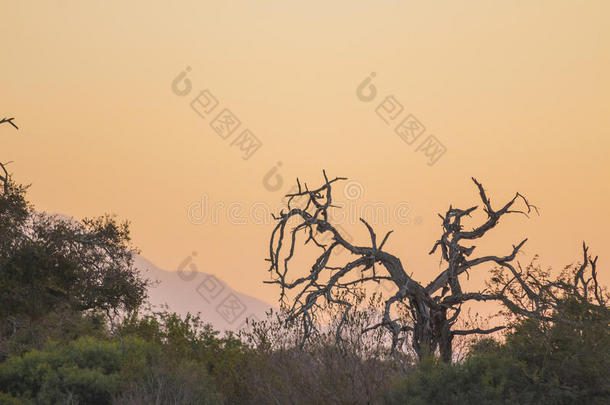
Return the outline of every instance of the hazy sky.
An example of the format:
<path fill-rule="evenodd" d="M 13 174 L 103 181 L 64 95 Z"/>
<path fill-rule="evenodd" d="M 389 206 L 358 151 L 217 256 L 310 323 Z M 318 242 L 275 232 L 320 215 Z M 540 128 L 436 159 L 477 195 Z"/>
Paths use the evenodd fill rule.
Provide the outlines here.
<path fill-rule="evenodd" d="M 277 288 L 266 285 L 268 241 L 272 226 L 264 206 L 276 206 L 298 176 L 312 186 L 320 184 L 324 168 L 330 176 L 345 176 L 356 182 L 337 188 L 337 197 L 346 203 L 343 227 L 361 244 L 370 243 L 362 225 L 349 219 L 364 211 L 379 233 L 395 230 L 387 246 L 420 281 L 430 281 L 439 269 L 438 257 L 426 254 L 440 234 L 439 214 L 451 205 L 466 208 L 479 203 L 472 175 L 484 184 L 497 207 L 519 190 L 540 208 L 540 216 L 506 218 L 491 234 L 478 253 L 510 253 L 511 245 L 529 236 L 519 260 L 526 263 L 537 252 L 544 263 L 558 268 L 581 258 L 581 240 L 586 239 L 599 260 L 603 281 L 610 282 L 607 270 L 610 218 L 609 153 L 610 105 L 610 1 L 415 2 L 411 1 L 224 1 L 175 2 L 61 1 L 52 2 L 0 1 L 0 118 L 13 115 L 21 130 L 0 125 L 0 160 L 9 162 L 16 181 L 32 184 L 30 198 L 40 210 L 80 217 L 113 213 L 132 222 L 133 238 L 143 255 L 162 268 L 175 269 L 193 250 L 199 253 L 193 260 L 201 271 L 217 274 L 235 288 L 271 302 L 277 298 Z M 396 126 L 411 113 L 426 129 L 411 146 L 395 133 Z M 227 107 L 242 124 L 231 135 L 216 133 L 210 123 Z M 447 150 L 432 166 L 418 146 L 432 134 Z M 205 89 L 219 104 L 203 119 L 190 107 Z M 263 144 L 245 161 L 238 146 L 246 128 Z M 187 96 L 175 95 L 171 83 L 188 65 L 191 90 Z M 373 72 L 376 97 L 367 103 L 356 96 L 358 86 Z M 402 105 L 389 113 L 389 95 Z M 272 191 L 278 174 L 283 179 L 280 189 Z M 264 186 L 263 177 L 277 167 Z M 486 275 L 471 275 L 476 282 Z"/>

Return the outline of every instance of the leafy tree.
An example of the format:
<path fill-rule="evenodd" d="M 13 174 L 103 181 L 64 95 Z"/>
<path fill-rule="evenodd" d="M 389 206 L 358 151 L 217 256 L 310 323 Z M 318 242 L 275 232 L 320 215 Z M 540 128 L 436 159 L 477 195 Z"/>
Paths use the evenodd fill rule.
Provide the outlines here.
<path fill-rule="evenodd" d="M 135 249 L 131 247 L 128 222 L 120 223 L 114 217 L 108 216 L 78 221 L 36 212 L 26 199 L 27 187 L 15 184 L 10 178 L 5 181 L 4 192 L 0 192 L 0 360 L 7 355 L 6 342 L 19 336 L 24 329 L 32 344 L 38 341 L 37 346 L 45 342 L 43 337 L 31 335 L 37 326 L 44 325 L 49 317 L 70 317 L 76 313 L 94 321 L 98 312 L 112 317 L 120 312 L 133 310 L 143 303 L 147 295 L 148 281 L 143 278 L 134 265 L 133 256 Z"/>

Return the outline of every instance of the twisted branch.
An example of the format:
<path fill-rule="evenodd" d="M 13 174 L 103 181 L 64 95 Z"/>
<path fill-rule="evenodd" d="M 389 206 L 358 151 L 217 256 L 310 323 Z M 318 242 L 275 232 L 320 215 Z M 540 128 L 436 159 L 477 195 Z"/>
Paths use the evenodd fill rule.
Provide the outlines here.
<path fill-rule="evenodd" d="M 8 194 L 9 180 L 9 174 L 6 168 L 6 165 L 11 162 L 4 163 L 0 162 L 0 169 L 3 171 L 4 175 L 0 174 L 0 182 L 2 182 L 5 195 L 6 194 Z M 18 130 L 19 129 L 16 124 L 13 123 L 14 118 L 2 118 L 4 119 L 0 120 L 0 125 L 4 123 L 8 123 Z"/>
<path fill-rule="evenodd" d="M 413 346 L 420 356 L 440 348 L 444 361 L 451 357 L 451 341 L 454 335 L 494 333 L 503 327 L 454 331 L 450 330 L 458 319 L 463 304 L 468 301 L 502 300 L 502 296 L 484 291 L 463 293 L 459 275 L 482 264 L 493 263 L 508 267 L 528 239 L 514 245 L 508 254 L 501 256 L 490 255 L 471 259 L 475 246 L 463 246 L 460 242 L 479 239 L 496 226 L 502 216 L 515 213 L 527 215 L 538 209 L 519 193 L 498 210 L 494 210 L 482 185 L 473 178 L 488 218 L 485 222 L 469 231 L 463 229 L 462 221 L 478 208 L 458 209 L 450 206 L 445 215 L 441 215 L 443 234 L 433 247 L 430 254 L 440 248 L 441 258 L 448 266 L 426 287 L 408 275 L 399 258 L 382 250 L 392 231 L 387 232 L 379 245 L 373 228 L 365 219 L 359 218 L 369 233 L 370 241 L 364 245 L 352 244 L 344 238 L 338 228 L 329 221 L 328 209 L 333 208 L 332 185 L 346 178 L 337 177 L 330 180 L 324 171 L 324 185 L 312 190 L 297 179 L 298 192 L 287 195 L 287 213 L 283 210 L 274 218 L 277 222 L 272 232 L 269 247 L 269 256 L 271 280 L 265 283 L 280 285 L 280 301 L 287 310 L 290 320 L 300 319 L 303 323 L 303 343 L 316 329 L 316 313 L 329 305 L 340 305 L 344 310 L 335 335 L 339 341 L 346 316 L 353 306 L 345 297 L 353 296 L 368 283 L 389 280 L 397 286 L 397 292 L 385 300 L 381 322 L 362 331 L 366 332 L 381 327 L 385 328 L 392 334 L 392 351 L 404 343 L 410 333 Z M 307 274 L 293 279 L 289 268 L 295 253 L 297 241 L 304 239 L 304 245 L 310 244 L 321 250 Z M 351 256 L 344 265 L 331 265 L 331 254 L 337 249 L 345 249 Z M 396 303 L 408 307 L 409 319 L 392 317 Z M 293 199 L 305 200 L 304 208 L 292 207 Z M 322 237 L 329 232 L 331 241 L 323 243 Z M 288 290 L 294 290 L 294 298 L 288 299 Z M 515 207 L 518 201 L 524 204 L 523 208 Z"/>

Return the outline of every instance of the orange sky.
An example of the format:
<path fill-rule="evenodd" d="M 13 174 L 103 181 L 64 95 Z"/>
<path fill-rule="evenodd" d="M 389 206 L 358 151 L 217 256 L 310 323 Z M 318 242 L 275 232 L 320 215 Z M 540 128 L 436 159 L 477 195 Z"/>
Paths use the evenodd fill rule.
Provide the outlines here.
<path fill-rule="evenodd" d="M 194 250 L 199 270 L 219 275 L 234 288 L 271 302 L 277 298 L 277 288 L 261 284 L 268 277 L 265 259 L 272 225 L 247 216 L 249 208 L 275 205 L 297 175 L 311 185 L 321 183 L 323 167 L 332 176 L 348 176 L 360 198 L 348 201 L 340 185 L 336 193 L 354 213 L 364 204 L 384 202 L 391 212 L 405 208 L 407 222 L 395 217 L 374 226 L 379 233 L 395 230 L 387 246 L 420 281 L 430 281 L 438 270 L 438 258 L 426 254 L 441 231 L 437 212 L 444 212 L 450 203 L 465 208 L 478 203 L 471 175 L 485 184 L 493 203 L 501 204 L 519 190 L 541 209 L 540 217 L 515 216 L 502 221 L 478 253 L 508 254 L 511 244 L 530 237 L 519 259 L 526 262 L 538 252 L 544 263 L 558 267 L 581 258 L 580 243 L 585 238 L 597 255 L 606 285 L 610 276 L 605 270 L 610 225 L 609 148 L 610 113 L 610 1 L 418 2 L 352 1 L 252 1 L 126 2 L 2 2 L 0 21 L 0 116 L 14 116 L 21 131 L 0 125 L 0 160 L 10 161 L 15 180 L 32 184 L 29 197 L 39 209 L 81 218 L 111 212 L 132 222 L 133 238 L 143 255 L 164 269 L 174 269 Z M 409 145 L 393 132 L 397 122 L 412 113 L 427 129 L 417 143 Z M 225 141 L 209 125 L 222 108 L 231 109 L 242 125 Z M 446 147 L 446 153 L 431 167 L 417 145 L 431 133 Z M 189 104 L 205 88 L 220 102 L 209 118 L 201 119 Z M 405 107 L 400 117 L 388 125 L 376 114 L 376 107 L 390 94 Z M 263 144 L 247 161 L 232 141 L 248 128 Z M 216 206 L 219 218 L 192 223 L 187 210 L 203 199 Z M 356 88 L 373 71 L 377 98 L 367 103 L 357 97 Z M 171 82 L 188 65 L 191 94 L 181 97 L 172 92 Z M 280 161 L 281 190 L 268 191 L 262 179 Z M 346 218 L 344 228 L 362 243 L 369 243 L 363 226 Z"/>

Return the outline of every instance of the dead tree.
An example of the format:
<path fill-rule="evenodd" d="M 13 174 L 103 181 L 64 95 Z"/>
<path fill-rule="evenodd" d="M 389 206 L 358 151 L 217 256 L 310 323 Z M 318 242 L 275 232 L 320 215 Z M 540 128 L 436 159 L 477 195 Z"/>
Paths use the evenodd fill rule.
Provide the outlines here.
<path fill-rule="evenodd" d="M 4 163 L 0 162 L 0 168 L 4 174 L 4 175 L 0 174 L 0 182 L 2 182 L 3 187 L 5 194 L 8 193 L 9 181 L 9 174 L 7 170 L 6 169 L 6 165 L 11 162 Z M 2 118 L 4 119 L 0 120 L 0 125 L 6 123 L 8 123 L 18 130 L 19 129 L 16 124 L 13 123 L 14 118 Z"/>
<path fill-rule="evenodd" d="M 433 281 L 426 285 L 414 280 L 398 258 L 383 249 L 391 231 L 379 241 L 373 229 L 364 219 L 360 219 L 370 235 L 370 243 L 363 245 L 351 244 L 329 219 L 329 210 L 333 207 L 332 188 L 335 183 L 346 178 L 328 179 L 324 171 L 324 185 L 311 191 L 306 184 L 303 189 L 297 178 L 298 192 L 287 195 L 287 212 L 282 211 L 274 218 L 277 222 L 270 238 L 270 272 L 273 280 L 267 282 L 281 287 L 280 302 L 288 310 L 289 319 L 302 321 L 303 343 L 316 329 L 316 314 L 326 305 L 338 305 L 344 307 L 343 316 L 336 331 L 337 340 L 341 340 L 341 329 L 353 305 L 345 296 L 371 283 L 390 280 L 399 291 L 385 300 L 381 322 L 368 329 L 383 327 L 391 333 L 393 354 L 402 345 L 409 341 L 420 358 L 438 352 L 443 361 L 448 362 L 452 360 L 452 340 L 455 335 L 489 334 L 499 330 L 504 326 L 487 329 L 454 330 L 462 307 L 466 302 L 498 300 L 498 296 L 485 291 L 463 291 L 460 279 L 468 270 L 486 264 L 509 265 L 527 240 L 523 240 L 509 249 L 505 255 L 492 255 L 470 258 L 476 246 L 470 244 L 475 240 L 481 238 L 497 225 L 501 217 L 515 213 L 527 214 L 536 209 L 519 192 L 499 209 L 494 209 L 483 187 L 476 179 L 472 179 L 477 188 L 487 220 L 470 230 L 465 230 L 461 221 L 478 208 L 458 209 L 450 206 L 445 215 L 439 215 L 442 221 L 442 235 L 434 244 L 430 254 L 439 251 L 444 268 Z M 304 244 L 314 244 L 321 252 L 305 276 L 295 277 L 289 267 L 294 257 L 298 235 L 304 233 Z M 346 262 L 338 266 L 331 263 L 331 253 L 342 248 L 351 253 Z M 407 310 L 408 317 L 395 316 L 398 304 Z M 323 235 L 329 232 L 331 237 L 329 243 L 322 243 Z M 292 206 L 296 198 L 301 201 L 300 208 Z M 294 297 L 288 298 L 289 290 Z M 521 210 L 515 207 L 522 204 Z"/>

